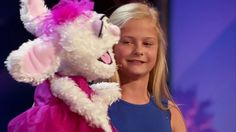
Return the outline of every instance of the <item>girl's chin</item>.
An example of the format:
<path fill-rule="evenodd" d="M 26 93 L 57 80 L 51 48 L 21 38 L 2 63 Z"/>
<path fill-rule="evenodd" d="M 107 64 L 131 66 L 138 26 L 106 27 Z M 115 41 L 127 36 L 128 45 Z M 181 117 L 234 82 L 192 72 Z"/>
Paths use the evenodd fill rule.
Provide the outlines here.
<path fill-rule="evenodd" d="M 126 70 L 125 72 L 121 73 L 123 75 L 130 78 L 137 78 L 144 77 L 150 74 L 148 73 L 150 72 L 144 71 L 130 71 Z"/>

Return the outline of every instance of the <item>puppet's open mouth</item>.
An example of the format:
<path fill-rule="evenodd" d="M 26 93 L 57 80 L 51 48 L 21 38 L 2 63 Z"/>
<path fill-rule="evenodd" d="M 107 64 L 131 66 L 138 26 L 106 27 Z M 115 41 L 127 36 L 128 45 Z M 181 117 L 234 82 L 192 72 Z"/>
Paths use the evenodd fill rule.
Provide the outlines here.
<path fill-rule="evenodd" d="M 112 62 L 112 60 L 110 54 L 107 52 L 103 54 L 98 60 L 106 64 L 111 64 Z"/>

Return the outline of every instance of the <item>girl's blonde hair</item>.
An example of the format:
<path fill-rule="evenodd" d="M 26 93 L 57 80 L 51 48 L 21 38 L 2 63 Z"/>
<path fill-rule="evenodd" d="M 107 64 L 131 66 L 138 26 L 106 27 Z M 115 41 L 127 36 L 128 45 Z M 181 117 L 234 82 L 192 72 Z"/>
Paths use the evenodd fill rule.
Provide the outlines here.
<path fill-rule="evenodd" d="M 125 23 L 131 19 L 143 19 L 147 18 L 153 20 L 154 23 L 155 21 L 156 26 L 156 30 L 158 34 L 157 39 L 158 37 L 158 46 L 156 63 L 154 67 L 150 73 L 148 85 L 148 89 L 149 93 L 153 96 L 158 107 L 162 109 L 167 109 L 162 103 L 161 99 L 163 99 L 164 98 L 173 102 L 173 100 L 169 91 L 167 84 L 167 75 L 168 69 L 167 71 L 166 52 L 166 47 L 167 47 L 164 33 L 160 25 L 158 12 L 155 8 L 151 6 L 146 3 L 129 3 L 118 8 L 111 14 L 110 18 L 110 22 L 122 28 Z M 118 81 L 119 83 L 119 77 L 117 72 L 111 79 L 113 81 Z"/>

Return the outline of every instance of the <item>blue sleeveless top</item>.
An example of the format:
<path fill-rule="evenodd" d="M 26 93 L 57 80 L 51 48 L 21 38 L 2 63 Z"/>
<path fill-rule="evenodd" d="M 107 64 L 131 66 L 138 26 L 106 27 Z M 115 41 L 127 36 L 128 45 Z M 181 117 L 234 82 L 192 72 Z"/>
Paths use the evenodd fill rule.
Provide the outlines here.
<path fill-rule="evenodd" d="M 163 110 L 159 109 L 155 103 L 153 98 L 150 98 L 150 99 L 149 103 L 142 105 L 138 105 L 129 103 L 123 100 L 119 100 L 111 105 L 109 109 L 109 115 L 113 124 L 118 130 L 118 132 L 172 132 L 170 122 L 170 111 L 168 110 Z M 168 105 L 167 100 L 163 100 L 163 105 L 166 106 Z"/>

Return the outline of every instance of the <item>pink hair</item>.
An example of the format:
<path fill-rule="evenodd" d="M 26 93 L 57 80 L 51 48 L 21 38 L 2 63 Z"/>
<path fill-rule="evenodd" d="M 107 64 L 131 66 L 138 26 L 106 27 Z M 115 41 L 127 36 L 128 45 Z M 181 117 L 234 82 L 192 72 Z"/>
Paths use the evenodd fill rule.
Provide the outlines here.
<path fill-rule="evenodd" d="M 66 22 L 72 21 L 79 16 L 85 11 L 89 11 L 93 10 L 93 6 L 94 6 L 93 2 L 92 2 L 88 0 L 82 0 L 79 2 L 76 0 L 62 0 L 55 6 L 54 6 L 49 15 L 45 16 L 44 21 L 43 21 L 41 26 L 39 26 L 40 32 L 38 29 L 37 34 L 37 36 L 44 34 L 48 35 L 54 33 L 54 31 L 55 27 L 62 24 Z"/>

